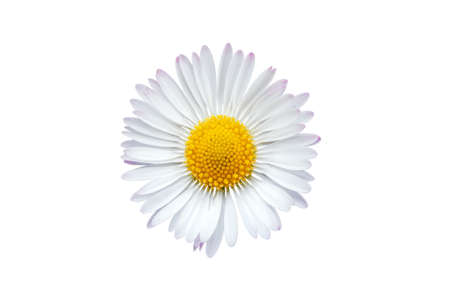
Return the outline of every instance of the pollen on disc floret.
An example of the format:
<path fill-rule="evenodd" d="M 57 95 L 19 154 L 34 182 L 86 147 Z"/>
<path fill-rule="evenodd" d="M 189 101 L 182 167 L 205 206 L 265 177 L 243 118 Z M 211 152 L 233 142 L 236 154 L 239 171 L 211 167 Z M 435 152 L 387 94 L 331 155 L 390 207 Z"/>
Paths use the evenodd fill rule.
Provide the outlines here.
<path fill-rule="evenodd" d="M 186 164 L 194 179 L 200 183 L 210 188 L 223 189 L 233 186 L 249 177 L 252 172 L 255 159 L 256 149 L 251 136 L 247 128 L 235 118 L 223 115 L 216 115 L 208 118 L 196 125 L 191 131 L 185 146 L 185 152 Z"/>

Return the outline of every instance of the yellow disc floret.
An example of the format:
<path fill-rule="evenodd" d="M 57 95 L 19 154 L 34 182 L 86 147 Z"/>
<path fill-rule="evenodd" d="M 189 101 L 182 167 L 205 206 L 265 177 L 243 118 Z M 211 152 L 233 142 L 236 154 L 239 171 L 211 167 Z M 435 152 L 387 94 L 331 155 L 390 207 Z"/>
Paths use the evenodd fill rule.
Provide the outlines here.
<path fill-rule="evenodd" d="M 222 115 L 217 115 L 208 118 L 201 122 L 192 129 L 186 143 L 185 154 L 186 164 L 192 175 L 195 180 L 209 188 L 224 189 L 233 186 L 249 177 L 252 173 L 256 149 L 251 136 L 247 128 L 235 118 Z"/>

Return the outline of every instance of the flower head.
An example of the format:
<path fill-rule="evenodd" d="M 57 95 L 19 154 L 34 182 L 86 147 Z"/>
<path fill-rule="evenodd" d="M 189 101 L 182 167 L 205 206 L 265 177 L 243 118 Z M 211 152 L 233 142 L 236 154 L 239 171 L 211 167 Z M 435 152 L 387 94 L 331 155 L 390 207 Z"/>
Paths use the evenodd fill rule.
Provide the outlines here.
<path fill-rule="evenodd" d="M 309 111 L 303 111 L 302 107 L 308 99 L 308 93 L 296 95 L 284 94 L 288 80 L 281 80 L 271 83 L 276 71 L 271 67 L 261 73 L 250 83 L 256 57 L 251 53 L 246 56 L 239 50 L 234 53 L 229 43 L 224 48 L 217 73 L 212 54 L 206 46 L 202 47 L 200 55 L 194 53 L 191 60 L 181 54 L 176 60 L 176 68 L 179 84 L 161 69 L 156 72 L 156 80 L 150 79 L 149 86 L 137 84 L 136 88 L 141 100 L 131 99 L 135 117 L 125 118 L 126 130 L 124 134 L 131 139 L 123 143 L 125 163 L 140 166 L 124 174 L 124 179 L 148 181 L 133 195 L 132 200 L 143 202 L 142 212 L 152 214 L 147 227 L 152 227 L 170 219 L 169 231 L 173 231 L 177 239 L 183 237 L 197 249 L 201 249 L 206 243 L 206 254 L 211 257 L 216 253 L 224 236 L 229 247 L 236 244 L 238 232 L 238 215 L 251 236 L 269 239 L 271 231 L 281 230 L 281 222 L 276 210 L 288 211 L 292 205 L 304 208 L 307 204 L 302 195 L 310 190 L 309 182 L 314 178 L 306 171 L 311 165 L 310 160 L 317 154 L 310 146 L 321 140 L 317 135 L 303 133 L 304 125 L 314 115 Z"/>

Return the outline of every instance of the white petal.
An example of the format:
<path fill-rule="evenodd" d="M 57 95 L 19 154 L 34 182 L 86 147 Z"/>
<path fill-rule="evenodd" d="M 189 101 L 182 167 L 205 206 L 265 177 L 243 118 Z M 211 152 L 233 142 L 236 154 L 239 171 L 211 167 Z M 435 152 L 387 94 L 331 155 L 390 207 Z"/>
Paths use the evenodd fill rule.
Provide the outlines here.
<path fill-rule="evenodd" d="M 249 128 L 253 128 L 262 122 L 266 117 L 271 118 L 271 113 L 268 112 L 271 105 L 275 104 L 279 104 L 283 97 L 283 94 L 286 89 L 288 81 L 286 79 L 282 79 L 277 81 L 273 83 L 252 101 L 248 105 L 244 111 L 242 111 L 242 120 L 246 122 L 246 123 Z M 290 109 L 295 110 L 294 107 Z"/>
<path fill-rule="evenodd" d="M 272 230 L 279 230 L 281 227 L 281 222 L 279 217 L 274 209 L 264 201 L 254 189 L 250 187 L 248 199 L 248 202 L 255 216 L 269 228 Z"/>
<path fill-rule="evenodd" d="M 209 199 L 210 199 L 209 206 L 207 209 L 207 212 L 202 223 L 202 227 L 200 231 L 200 240 L 204 242 L 209 240 L 209 239 L 215 230 L 217 226 L 221 211 L 223 202 L 223 194 L 218 194 L 215 196 L 210 196 Z"/>
<path fill-rule="evenodd" d="M 292 110 L 287 112 L 279 115 L 279 116 L 272 117 L 261 123 L 254 125 L 250 128 L 255 131 L 255 135 L 263 132 L 267 132 L 278 129 L 285 128 L 289 126 L 293 125 L 299 122 L 300 116 L 300 112 L 294 109 Z"/>
<path fill-rule="evenodd" d="M 271 212 L 272 212 L 274 217 L 275 217 L 276 221 L 276 222 L 272 227 L 277 228 L 272 230 L 278 231 L 280 230 L 282 226 L 280 218 L 276 209 L 270 205 L 269 205 L 263 200 L 264 204 L 265 202 L 266 204 Z M 270 227 L 269 225 L 268 227 Z"/>
<path fill-rule="evenodd" d="M 152 179 L 148 182 L 137 192 L 136 191 L 136 195 L 144 195 L 148 196 L 149 194 L 154 193 L 172 184 L 179 179 L 186 175 L 185 168 L 179 168 L 163 175 L 160 175 Z"/>
<path fill-rule="evenodd" d="M 291 94 L 285 94 L 278 99 L 272 100 L 265 100 L 260 102 L 262 103 L 255 106 L 253 122 L 258 125 L 258 121 L 264 121 L 269 118 L 283 116 L 282 114 L 286 113 L 292 110 L 298 110 L 306 101 L 309 95 L 306 93 L 295 96 Z M 300 120 L 302 119 L 300 116 Z"/>
<path fill-rule="evenodd" d="M 300 208 L 306 208 L 308 205 L 306 201 L 301 194 L 298 193 L 294 191 L 289 190 L 285 190 L 291 195 L 291 197 L 294 201 L 294 205 Z"/>
<path fill-rule="evenodd" d="M 264 143 L 270 143 L 283 140 L 298 135 L 305 127 L 305 125 L 301 124 L 293 124 L 293 125 L 263 133 L 258 134 L 254 134 L 254 131 L 252 131 L 254 139 L 254 141 L 256 145 L 260 145 Z"/>
<path fill-rule="evenodd" d="M 253 112 L 261 102 L 270 101 L 274 101 L 278 99 L 284 92 L 287 86 L 287 80 L 283 79 L 284 80 L 279 80 L 275 82 L 266 89 L 260 94 L 255 97 L 252 101 L 248 102 L 247 106 L 240 112 L 242 120 L 248 127 L 252 129 L 255 125 L 255 124 L 260 122 L 254 117 L 257 117 L 258 113 Z"/>
<path fill-rule="evenodd" d="M 196 121 L 200 120 L 203 118 L 203 114 L 201 109 L 193 95 L 183 74 L 181 67 L 180 56 L 176 58 L 176 70 L 177 76 L 182 88 L 184 94 L 186 99 L 189 103 L 192 106 Z"/>
<path fill-rule="evenodd" d="M 127 131 L 123 132 L 124 135 L 142 144 L 149 146 L 165 148 L 174 148 L 183 149 L 184 145 L 178 142 L 170 141 L 168 141 L 139 133 L 130 128 L 129 131 Z"/>
<path fill-rule="evenodd" d="M 193 193 L 193 197 L 183 208 L 174 218 L 175 220 L 173 229 L 175 232 L 175 238 L 178 239 L 186 235 L 188 229 L 190 225 L 198 210 L 198 207 L 202 200 L 203 195 L 200 190 Z M 170 231 L 170 225 L 169 228 Z"/>
<path fill-rule="evenodd" d="M 270 240 L 270 229 L 263 223 L 259 220 L 259 218 L 253 215 L 254 219 L 258 234 L 264 239 L 268 240 L 269 238 Z"/>
<path fill-rule="evenodd" d="M 211 105 L 213 106 L 213 110 L 216 110 L 215 106 L 216 102 L 215 96 L 216 92 L 216 77 L 215 66 L 212 54 L 207 46 L 202 46 L 200 54 L 200 60 L 202 68 L 201 74 L 202 73 L 204 84 L 205 82 L 204 88 L 209 98 L 211 98 Z"/>
<path fill-rule="evenodd" d="M 200 57 L 195 53 L 193 53 L 192 56 L 192 63 L 195 81 L 201 97 L 204 104 L 206 108 L 208 116 L 212 114 L 213 108 L 212 110 L 211 99 L 210 96 L 209 98 L 206 91 L 204 87 L 205 82 L 204 84 L 203 78 L 202 69 Z"/>
<path fill-rule="evenodd" d="M 192 214 L 192 218 L 190 219 L 189 226 L 187 229 L 186 236 L 186 241 L 190 243 L 194 241 L 195 237 L 199 234 L 204 222 L 205 217 L 207 214 L 210 198 L 209 194 L 210 193 L 205 190 L 204 189 L 201 193 L 202 195 L 201 200 Z"/>
<path fill-rule="evenodd" d="M 300 117 L 298 121 L 296 122 L 301 123 L 305 123 L 309 121 L 313 118 L 314 115 L 313 112 L 309 111 L 304 111 L 300 112 Z"/>
<path fill-rule="evenodd" d="M 250 86 L 248 90 L 245 95 L 244 99 L 238 107 L 240 111 L 236 112 L 238 117 L 241 113 L 242 109 L 243 109 L 247 106 L 249 102 L 253 101 L 266 87 L 271 81 L 275 75 L 276 69 L 275 69 L 271 67 L 261 73 L 254 81 Z"/>
<path fill-rule="evenodd" d="M 150 219 L 147 225 L 147 227 L 151 228 L 165 221 L 177 213 L 192 197 L 194 191 L 192 183 L 186 190 L 182 192 L 173 200 L 168 204 L 162 208 L 157 211 Z"/>
<path fill-rule="evenodd" d="M 125 152 L 121 159 L 123 159 L 125 163 L 132 165 L 153 165 L 174 164 L 180 164 L 184 162 L 184 157 L 181 156 L 179 157 L 162 160 L 161 160 L 139 159 L 132 156 L 131 156 Z M 127 148 L 127 150 L 134 149 L 149 148 L 149 146 L 135 146 Z"/>
<path fill-rule="evenodd" d="M 166 98 L 172 103 L 172 105 L 188 118 L 191 120 L 191 124 L 196 122 L 196 118 L 192 111 L 188 102 L 183 93 L 175 81 L 164 71 L 159 69 L 156 74 L 156 77 Z"/>
<path fill-rule="evenodd" d="M 270 159 L 261 157 L 258 158 L 255 163 L 255 167 L 259 167 L 267 164 L 278 167 L 283 169 L 295 171 L 296 170 L 305 170 L 310 168 L 311 166 L 311 162 L 307 160 L 297 158 L 289 156 L 281 155 L 272 155 Z"/>
<path fill-rule="evenodd" d="M 129 140 L 125 141 L 121 143 L 121 147 L 125 148 L 134 147 L 144 147 L 147 145 L 138 142 L 134 140 Z"/>
<path fill-rule="evenodd" d="M 221 113 L 223 112 L 223 101 L 225 85 L 226 77 L 227 73 L 233 54 L 232 48 L 230 44 L 228 43 L 225 47 L 223 51 L 219 68 L 218 77 L 217 93 L 218 107 L 218 112 Z"/>
<path fill-rule="evenodd" d="M 285 94 L 280 97 L 272 100 L 266 100 L 262 101 L 253 108 L 252 112 L 253 112 L 251 120 L 249 122 L 251 125 L 255 125 L 277 115 L 278 114 L 287 112 L 291 110 L 295 110 L 295 109 L 291 102 L 294 97 L 292 94 Z"/>
<path fill-rule="evenodd" d="M 161 88 L 159 84 L 156 80 L 152 79 L 148 79 L 149 84 L 151 88 L 159 93 L 163 93 Z"/>
<path fill-rule="evenodd" d="M 292 173 L 307 181 L 313 181 L 314 179 L 314 177 L 306 171 L 301 170 L 299 171 L 292 171 Z"/>
<path fill-rule="evenodd" d="M 269 239 L 270 237 L 270 231 L 266 225 L 262 222 L 256 214 L 257 213 L 255 210 L 254 205 L 255 204 L 250 202 L 249 197 L 250 192 L 250 188 L 246 188 L 242 191 L 245 191 L 245 193 L 241 195 L 242 202 L 245 206 L 248 212 L 250 221 L 255 227 L 257 232 L 261 237 L 265 239 Z"/>
<path fill-rule="evenodd" d="M 304 170 L 293 170 L 282 168 L 281 169 L 285 170 L 290 173 L 295 175 L 309 182 L 314 180 L 314 177 L 306 171 Z"/>
<path fill-rule="evenodd" d="M 154 128 L 159 130 L 173 135 L 178 136 L 182 135 L 179 128 L 173 122 L 169 120 L 164 116 L 161 115 L 156 109 L 152 108 L 149 104 L 142 101 L 132 99 L 131 101 L 130 101 L 134 108 L 135 109 L 134 114 L 140 118 L 146 123 Z"/>
<path fill-rule="evenodd" d="M 236 102 L 244 100 L 242 98 L 246 90 L 248 85 L 254 68 L 255 62 L 255 57 L 253 53 L 250 53 L 246 58 L 243 63 L 238 76 L 234 87 L 231 96 L 231 105 L 232 103 L 231 109 L 234 115 L 235 108 L 241 104 Z"/>
<path fill-rule="evenodd" d="M 190 181 L 189 177 L 185 177 L 180 179 L 174 183 L 166 187 L 155 193 L 151 194 L 146 200 L 144 204 L 142 205 L 141 210 L 142 213 L 151 213 L 156 211 L 170 202 L 184 190 L 186 189 Z"/>
<path fill-rule="evenodd" d="M 233 199 L 232 198 L 229 194 L 227 194 L 224 199 L 224 226 L 225 238 L 227 242 L 227 244 L 231 247 L 235 245 L 236 244 L 238 232 L 237 215 Z"/>
<path fill-rule="evenodd" d="M 183 55 L 180 55 L 177 60 L 177 67 L 179 67 L 179 76 L 183 76 L 185 82 L 188 88 L 187 93 L 189 91 L 192 95 L 192 97 L 195 101 L 197 107 L 199 108 L 198 113 L 202 118 L 207 116 L 207 110 L 205 106 L 205 102 L 201 94 L 195 78 L 194 70 L 192 65 L 187 57 Z"/>
<path fill-rule="evenodd" d="M 272 206 L 282 211 L 288 211 L 293 204 L 294 203 L 292 199 L 288 193 L 284 190 L 278 186 L 277 186 L 271 181 L 266 177 L 259 175 L 255 174 L 255 179 L 251 184 L 256 191 L 262 199 Z"/>
<path fill-rule="evenodd" d="M 224 102 L 224 107 L 225 113 L 230 113 L 231 103 L 231 97 L 233 90 L 235 86 L 236 80 L 242 65 L 243 59 L 243 52 L 239 49 L 233 56 L 232 60 L 231 61 L 230 66 L 227 72 L 227 77 L 226 77 L 223 102 Z"/>
<path fill-rule="evenodd" d="M 291 159 L 293 160 L 298 159 L 305 160 L 314 158 L 317 156 L 317 152 L 314 149 L 307 147 L 292 145 L 287 144 L 289 143 L 282 143 L 284 144 L 275 145 L 267 148 L 258 152 L 258 157 L 266 159 L 270 161 L 279 159 L 280 156 L 287 160 Z"/>
<path fill-rule="evenodd" d="M 170 121 L 178 125 L 182 125 L 192 127 L 192 124 L 189 124 L 186 117 L 181 114 L 179 110 L 174 107 L 165 96 L 163 92 L 155 91 L 146 86 L 141 84 L 137 84 L 136 89 L 139 95 L 148 103 L 155 109 L 159 111 L 159 113 Z"/>
<path fill-rule="evenodd" d="M 277 168 L 273 166 L 268 165 L 264 165 L 263 170 L 262 168 L 263 173 L 277 184 L 281 186 L 296 192 L 301 193 L 305 193 L 310 192 L 311 188 L 308 182 L 297 176 L 282 169 Z"/>
<path fill-rule="evenodd" d="M 236 188 L 230 190 L 230 193 L 233 197 L 236 202 L 241 217 L 244 225 L 251 236 L 255 238 L 257 237 L 257 230 L 256 225 L 254 225 L 251 215 L 251 214 L 245 203 L 243 202 L 242 197 L 242 192 L 238 191 L 240 190 Z"/>
<path fill-rule="evenodd" d="M 197 202 L 198 196 L 199 187 L 194 185 L 192 195 L 192 196 L 186 204 L 175 214 L 171 220 L 169 227 L 169 232 L 171 232 L 177 229 L 179 225 L 186 225 L 186 221 L 191 212 L 194 207 L 195 203 Z"/>
<path fill-rule="evenodd" d="M 131 165 L 149 165 L 146 163 L 136 161 L 128 160 L 124 159 L 124 163 Z"/>
<path fill-rule="evenodd" d="M 159 176 L 168 175 L 178 172 L 180 168 L 180 164 L 171 164 L 167 165 L 163 165 L 145 166 L 134 169 L 127 172 L 121 177 L 125 180 L 132 181 L 139 181 L 151 179 L 155 178 Z"/>
<path fill-rule="evenodd" d="M 307 101 L 309 97 L 309 93 L 303 93 L 298 95 L 293 98 L 292 102 L 296 109 L 297 108 L 301 108 Z"/>
<path fill-rule="evenodd" d="M 320 141 L 320 137 L 316 135 L 312 134 L 300 133 L 302 134 L 297 135 L 294 137 L 266 145 L 258 149 L 260 152 L 263 151 L 271 151 L 279 149 L 290 148 L 301 149 L 307 146 L 310 146 L 315 144 L 319 142 Z"/>
<path fill-rule="evenodd" d="M 154 128 L 146 123 L 140 119 L 132 117 L 130 118 L 124 118 L 124 122 L 127 126 L 136 131 L 145 135 L 165 140 L 170 141 L 179 141 L 180 139 L 179 137 L 161 130 L 157 129 Z"/>
<path fill-rule="evenodd" d="M 291 146 L 284 144 L 285 145 L 274 146 L 259 150 L 256 165 L 265 163 L 266 164 L 271 164 L 275 166 L 290 170 L 304 170 L 310 168 L 311 164 L 309 160 L 317 156 L 317 153 L 312 149 L 308 147 L 299 147 Z"/>
<path fill-rule="evenodd" d="M 136 83 L 135 88 L 140 97 L 145 101 L 150 104 L 152 104 L 152 99 L 150 99 L 150 93 L 152 90 L 152 89 L 145 85 L 141 84 L 137 84 Z"/>
<path fill-rule="evenodd" d="M 199 234 L 195 239 L 193 245 L 193 251 L 196 251 L 200 246 L 201 240 L 200 242 Z"/>
<path fill-rule="evenodd" d="M 320 137 L 314 134 L 310 134 L 304 133 L 299 135 L 299 139 L 298 140 L 302 142 L 304 146 L 311 146 L 317 144 L 321 139 Z"/>
<path fill-rule="evenodd" d="M 213 257 L 216 253 L 219 247 L 222 240 L 224 229 L 224 218 L 223 209 L 222 209 L 218 224 L 215 231 L 211 237 L 208 241 L 206 247 L 206 253 L 208 257 Z"/>
<path fill-rule="evenodd" d="M 124 152 L 124 158 L 127 160 L 142 162 L 147 163 L 162 163 L 181 162 L 183 157 L 183 151 L 178 151 L 171 149 L 165 149 L 154 147 L 146 146 L 148 147 L 133 147 L 127 148 Z"/>

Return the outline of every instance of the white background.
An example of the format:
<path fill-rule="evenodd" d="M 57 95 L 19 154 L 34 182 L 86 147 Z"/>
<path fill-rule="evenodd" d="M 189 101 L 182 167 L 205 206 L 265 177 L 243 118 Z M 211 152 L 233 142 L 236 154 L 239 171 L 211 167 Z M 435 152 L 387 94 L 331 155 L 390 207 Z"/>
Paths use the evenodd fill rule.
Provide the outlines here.
<path fill-rule="evenodd" d="M 0 102 L 1 155 L 0 216 L 0 295 L 382 295 L 450 295 L 449 186 L 450 12 L 445 1 L 295 1 L 162 1 L 2 1 L 0 5 Z M 129 198 L 140 184 L 124 182 L 119 178 L 128 167 L 121 162 L 122 118 L 132 113 L 128 100 L 135 96 L 134 85 L 154 76 L 157 67 L 175 75 L 174 58 L 181 53 L 189 55 L 207 43 L 217 58 L 228 41 L 234 48 L 256 53 L 256 72 L 273 65 L 278 69 L 276 78 L 289 78 L 288 91 L 296 93 L 307 91 L 312 95 L 306 107 L 317 114 L 306 130 L 323 136 L 311 171 L 316 177 L 306 210 L 296 209 L 282 215 L 283 228 L 268 241 L 250 238 L 241 225 L 238 243 L 233 249 L 223 244 L 215 257 L 209 260 L 204 253 L 193 253 L 190 245 L 167 232 L 167 223 L 150 230 L 146 229 L 147 218 Z"/>

